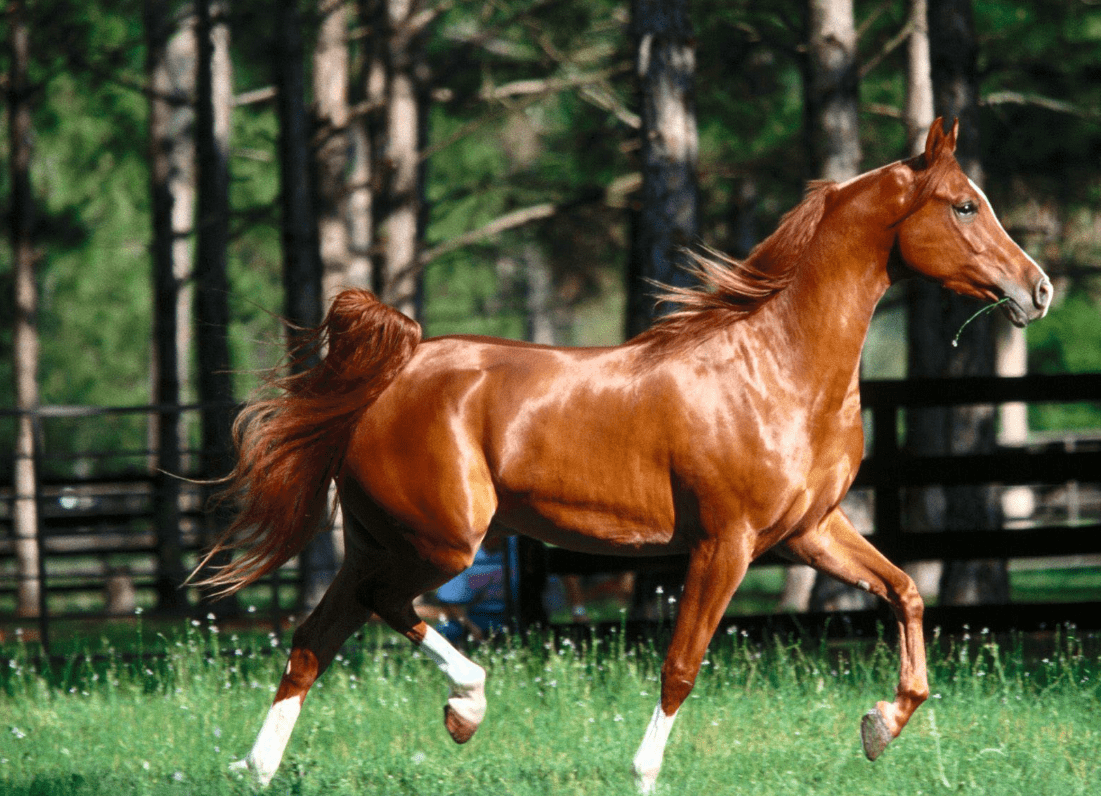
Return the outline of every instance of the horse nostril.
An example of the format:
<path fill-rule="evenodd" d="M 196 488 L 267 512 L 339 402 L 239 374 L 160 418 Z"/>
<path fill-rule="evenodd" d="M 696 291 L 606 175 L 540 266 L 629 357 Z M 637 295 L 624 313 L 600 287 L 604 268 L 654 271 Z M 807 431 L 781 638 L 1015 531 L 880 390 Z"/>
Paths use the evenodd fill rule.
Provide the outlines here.
<path fill-rule="evenodd" d="M 1049 307 L 1053 297 L 1053 286 L 1048 278 L 1045 277 L 1036 284 L 1034 299 L 1035 304 L 1038 309 L 1045 310 Z"/>

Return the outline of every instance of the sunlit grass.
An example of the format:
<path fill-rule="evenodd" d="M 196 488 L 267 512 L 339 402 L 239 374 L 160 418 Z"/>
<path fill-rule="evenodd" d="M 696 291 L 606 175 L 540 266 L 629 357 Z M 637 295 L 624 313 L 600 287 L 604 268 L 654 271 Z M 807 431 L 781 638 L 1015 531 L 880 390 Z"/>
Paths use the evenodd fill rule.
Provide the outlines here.
<path fill-rule="evenodd" d="M 972 637 L 931 642 L 932 698 L 878 762 L 864 761 L 856 729 L 862 713 L 894 691 L 898 663 L 893 649 L 883 643 L 851 649 L 777 642 L 756 645 L 735 633 L 716 640 L 674 731 L 661 781 L 666 793 L 741 794 L 881 794 L 885 793 L 1090 794 L 1101 779 L 1101 655 L 1101 639 L 1068 633 L 1040 641 L 995 639 L 980 631 Z M 398 639 L 384 644 L 374 638 L 349 646 L 311 693 L 271 794 L 633 794 L 629 762 L 658 696 L 660 657 L 654 647 L 628 648 L 615 637 L 584 647 L 536 638 L 477 648 L 471 654 L 489 670 L 489 716 L 476 738 L 461 748 L 450 741 L 440 719 L 446 686 L 433 665 Z M 68 794 L 245 794 L 253 791 L 226 771 L 229 763 L 248 753 L 284 665 L 284 648 L 272 638 L 242 639 L 204 624 L 141 640 L 149 655 L 122 657 L 105 640 L 51 668 L 38 666 L 19 642 L 0 649 L 0 792 L 14 796 Z"/>

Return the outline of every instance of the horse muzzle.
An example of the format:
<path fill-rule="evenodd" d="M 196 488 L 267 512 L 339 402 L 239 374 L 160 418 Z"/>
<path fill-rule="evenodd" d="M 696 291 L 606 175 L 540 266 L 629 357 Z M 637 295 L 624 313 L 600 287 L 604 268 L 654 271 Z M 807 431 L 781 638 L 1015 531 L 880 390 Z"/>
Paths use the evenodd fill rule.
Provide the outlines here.
<path fill-rule="evenodd" d="M 1043 275 L 1032 287 L 1031 292 L 1015 285 L 1005 291 L 1005 297 L 1009 300 L 1002 305 L 1005 315 L 1015 326 L 1023 328 L 1033 321 L 1043 318 L 1050 308 L 1054 295 L 1054 290 L 1051 282 L 1047 276 Z"/>

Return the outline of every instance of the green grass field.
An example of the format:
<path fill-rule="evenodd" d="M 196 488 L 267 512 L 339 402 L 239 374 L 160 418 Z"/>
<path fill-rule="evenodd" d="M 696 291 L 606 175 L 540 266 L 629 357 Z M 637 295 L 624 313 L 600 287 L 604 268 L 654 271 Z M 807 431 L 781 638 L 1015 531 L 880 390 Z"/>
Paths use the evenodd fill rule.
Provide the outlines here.
<path fill-rule="evenodd" d="M 881 644 L 856 648 L 752 643 L 735 635 L 715 639 L 697 685 L 674 729 L 659 787 L 669 794 L 1003 794 L 1007 796 L 1097 794 L 1101 773 L 1101 638 L 1064 632 L 1048 639 L 994 639 L 980 632 L 967 639 L 934 639 L 930 645 L 933 696 L 879 761 L 869 764 L 861 753 L 857 726 L 864 711 L 893 692 L 898 661 L 892 647 Z M 489 714 L 478 735 L 463 748 L 453 745 L 441 723 L 445 681 L 432 665 L 401 642 L 381 643 L 374 637 L 350 646 L 310 695 L 279 773 L 268 791 L 273 794 L 599 794 L 609 796 L 634 793 L 629 764 L 657 698 L 660 655 L 652 648 L 628 650 L 613 639 L 582 650 L 534 639 L 481 647 L 471 654 L 489 670 Z M 167 651 L 167 655 L 123 660 L 106 639 L 47 672 L 37 669 L 20 643 L 0 647 L 0 793 L 10 796 L 161 794 L 247 794 L 253 789 L 227 772 L 228 763 L 246 755 L 267 709 L 285 657 L 262 636 L 248 641 L 201 626 L 161 635 L 137 626 L 127 647 Z"/>

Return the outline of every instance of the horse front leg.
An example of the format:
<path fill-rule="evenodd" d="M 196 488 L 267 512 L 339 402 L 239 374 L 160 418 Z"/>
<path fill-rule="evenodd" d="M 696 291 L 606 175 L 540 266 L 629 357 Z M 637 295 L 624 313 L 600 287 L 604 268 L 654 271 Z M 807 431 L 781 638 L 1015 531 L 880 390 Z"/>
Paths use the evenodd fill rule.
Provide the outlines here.
<path fill-rule="evenodd" d="M 685 584 L 671 642 L 662 668 L 661 696 L 633 761 L 636 784 L 641 794 L 653 794 L 663 761 L 664 751 L 677 713 L 694 686 L 706 649 L 731 599 L 747 570 L 750 556 L 744 551 L 715 539 L 707 539 L 700 543 L 690 556 Z"/>
<path fill-rule="evenodd" d="M 900 641 L 900 677 L 894 702 L 880 701 L 863 719 L 861 729 L 863 749 L 869 760 L 875 760 L 892 740 L 897 737 L 917 709 L 929 696 L 922 622 L 924 606 L 917 588 L 908 575 L 889 561 L 860 534 L 840 509 L 835 509 L 813 530 L 786 541 L 785 546 L 796 558 L 833 577 L 881 597 L 890 604 L 898 620 Z"/>

